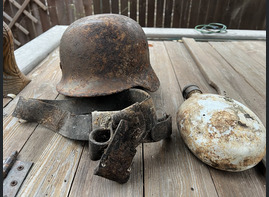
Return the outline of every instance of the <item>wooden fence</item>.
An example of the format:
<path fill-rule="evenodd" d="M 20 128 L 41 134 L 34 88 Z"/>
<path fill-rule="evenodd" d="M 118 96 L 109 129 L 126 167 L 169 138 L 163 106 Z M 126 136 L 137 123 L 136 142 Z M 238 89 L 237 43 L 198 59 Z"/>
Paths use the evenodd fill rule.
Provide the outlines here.
<path fill-rule="evenodd" d="M 11 29 L 16 40 L 15 44 L 15 48 L 24 44 L 55 25 L 68 25 L 74 21 L 82 17 L 94 14 L 107 13 L 117 13 L 128 16 L 137 21 L 142 27 L 193 28 L 197 25 L 213 22 L 219 22 L 224 24 L 231 29 L 265 29 L 266 23 L 266 0 L 4 0 L 4 21 L 13 27 Z"/>

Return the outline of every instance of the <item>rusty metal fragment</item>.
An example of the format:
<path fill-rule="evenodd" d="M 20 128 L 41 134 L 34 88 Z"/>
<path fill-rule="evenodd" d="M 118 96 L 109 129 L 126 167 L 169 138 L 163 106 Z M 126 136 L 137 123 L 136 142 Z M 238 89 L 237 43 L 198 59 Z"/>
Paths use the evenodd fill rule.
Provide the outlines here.
<path fill-rule="evenodd" d="M 136 153 L 136 147 L 142 142 L 148 131 L 146 131 L 146 123 L 142 112 L 134 108 L 141 108 L 138 104 L 133 106 L 129 113 L 127 118 L 120 121 L 114 134 L 112 139 L 104 153 L 101 158 L 99 164 L 95 170 L 94 174 L 101 176 L 120 183 L 126 183 L 129 178 L 131 170 L 131 164 L 134 157 Z"/>
<path fill-rule="evenodd" d="M 3 179 L 5 179 L 10 170 L 15 162 L 18 154 L 18 152 L 16 151 L 12 153 L 8 158 L 3 161 Z"/>
<path fill-rule="evenodd" d="M 60 43 L 60 66 L 62 70 L 62 79 L 57 85 L 57 91 L 64 95 L 75 97 L 90 97 L 107 95 L 119 92 L 134 87 L 141 87 L 151 91 L 155 91 L 159 88 L 160 82 L 150 64 L 148 44 L 146 36 L 142 28 L 137 22 L 126 16 L 115 14 L 101 14 L 88 16 L 75 21 L 67 28 L 62 37 Z"/>
<path fill-rule="evenodd" d="M 100 128 L 101 129 L 96 129 L 89 133 L 89 151 L 90 159 L 96 161 L 94 160 L 99 160 L 107 147 L 112 138 L 113 134 L 113 133 L 112 129 Z"/>
<path fill-rule="evenodd" d="M 136 148 L 139 144 L 143 142 L 144 137 L 146 136 L 149 131 L 146 130 L 146 122 L 143 113 L 141 105 L 137 103 L 126 109 L 129 111 L 126 113 L 122 113 L 114 119 L 118 119 L 121 117 L 116 129 L 115 133 L 112 139 L 107 148 L 102 156 L 97 168 L 95 170 L 94 174 L 101 176 L 120 183 L 126 183 L 128 180 L 130 175 L 131 167 L 132 160 L 136 153 Z"/>
<path fill-rule="evenodd" d="M 170 116 L 166 114 L 162 117 L 157 118 L 156 111 L 154 107 L 152 99 L 149 94 L 142 90 L 136 89 L 130 89 L 117 94 L 109 95 L 104 97 L 82 98 L 69 98 L 65 100 L 53 100 L 31 99 L 25 99 L 21 96 L 12 115 L 18 118 L 26 120 L 30 122 L 37 122 L 50 129 L 68 138 L 78 140 L 89 140 L 89 134 L 91 130 L 102 128 L 110 128 L 111 125 L 115 129 L 122 118 L 123 119 L 128 117 L 129 108 L 136 103 L 139 103 L 146 122 L 146 130 L 150 130 L 150 133 L 154 133 L 146 137 L 148 142 L 158 140 L 153 138 L 157 135 L 163 136 L 163 139 L 171 135 L 171 130 L 169 126 L 171 124 L 171 120 Z M 164 130 L 156 129 L 160 125 L 167 125 L 162 128 L 168 128 Z"/>
<path fill-rule="evenodd" d="M 266 147 L 266 130 L 259 118 L 248 108 L 239 102 L 225 96 L 210 94 L 202 94 L 201 90 L 197 90 L 198 86 L 192 87 L 190 86 L 184 89 L 183 95 L 186 100 L 180 107 L 177 113 L 177 126 L 185 143 L 192 152 L 201 160 L 207 164 L 215 168 L 228 171 L 242 171 L 251 168 L 260 162 L 265 155 Z"/>
<path fill-rule="evenodd" d="M 112 141 L 102 156 L 100 161 L 97 167 L 94 172 L 95 175 L 101 176 L 117 182 L 122 184 L 127 182 L 129 178 L 132 160 L 136 153 L 136 147 L 133 142 L 130 138 L 134 137 L 133 135 L 134 129 L 129 127 L 128 121 L 121 120 L 116 131 Z M 143 132 L 143 129 L 138 131 Z"/>
<path fill-rule="evenodd" d="M 122 183 L 128 182 L 132 160 L 135 154 L 135 149 L 140 143 L 147 142 L 155 142 L 169 137 L 172 132 L 172 121 L 171 116 L 164 113 L 160 116 L 157 116 L 152 99 L 149 94 L 142 90 L 136 89 L 130 89 L 119 93 L 97 98 L 69 98 L 65 100 L 50 100 L 28 99 L 20 98 L 14 111 L 13 116 L 29 121 L 35 121 L 60 134 L 71 139 L 80 140 L 89 140 L 90 159 L 95 160 L 101 160 L 94 174 Z"/>
<path fill-rule="evenodd" d="M 14 164 L 4 180 L 3 181 L 3 196 L 10 197 L 15 197 L 28 174 L 33 164 L 32 162 L 18 161 L 17 159 Z"/>

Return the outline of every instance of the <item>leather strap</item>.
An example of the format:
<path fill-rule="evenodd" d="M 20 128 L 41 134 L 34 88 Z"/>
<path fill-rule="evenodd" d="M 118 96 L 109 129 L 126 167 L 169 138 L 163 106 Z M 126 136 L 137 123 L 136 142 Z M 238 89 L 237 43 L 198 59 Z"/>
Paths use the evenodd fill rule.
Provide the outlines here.
<path fill-rule="evenodd" d="M 152 99 L 149 94 L 142 90 L 136 89 L 130 89 L 120 93 L 102 97 L 86 98 L 69 98 L 65 100 L 57 100 L 25 99 L 21 96 L 13 113 L 13 116 L 32 122 L 37 122 L 50 129 L 68 138 L 76 140 L 89 140 L 90 159 L 97 160 L 101 159 L 95 173 L 100 176 L 122 183 L 126 182 L 129 178 L 130 171 L 129 168 L 136 151 L 134 150 L 140 143 L 147 142 L 155 142 L 166 138 L 170 136 L 172 132 L 172 121 L 171 116 L 165 114 L 158 118 L 154 107 Z"/>

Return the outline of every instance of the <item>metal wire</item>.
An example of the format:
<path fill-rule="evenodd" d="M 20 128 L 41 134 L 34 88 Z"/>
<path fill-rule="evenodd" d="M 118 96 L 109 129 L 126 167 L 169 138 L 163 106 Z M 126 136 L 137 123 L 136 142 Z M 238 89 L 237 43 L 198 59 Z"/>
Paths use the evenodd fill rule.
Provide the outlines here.
<path fill-rule="evenodd" d="M 208 24 L 203 24 L 195 26 L 195 30 L 199 31 L 199 32 L 208 34 L 215 33 L 226 33 L 227 31 L 227 26 L 223 24 L 219 23 L 210 23 Z"/>

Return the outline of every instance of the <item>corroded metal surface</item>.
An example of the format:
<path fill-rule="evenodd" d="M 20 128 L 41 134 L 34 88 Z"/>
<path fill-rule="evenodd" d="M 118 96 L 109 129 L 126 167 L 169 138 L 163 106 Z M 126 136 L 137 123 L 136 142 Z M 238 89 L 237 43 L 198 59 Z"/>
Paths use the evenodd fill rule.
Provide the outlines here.
<path fill-rule="evenodd" d="M 172 132 L 172 120 L 171 116 L 165 113 L 157 116 L 153 101 L 149 94 L 142 90 L 136 89 L 130 89 L 119 93 L 97 98 L 69 98 L 66 100 L 51 100 L 29 99 L 20 98 L 14 111 L 13 116 L 29 121 L 37 122 L 66 137 L 77 140 L 89 140 L 90 159 L 95 160 L 101 160 L 94 174 L 122 183 L 128 182 L 132 160 L 136 152 L 135 149 L 141 142 L 155 142 L 169 137 Z"/>
<path fill-rule="evenodd" d="M 18 154 L 18 152 L 16 151 L 12 153 L 8 158 L 3 161 L 3 179 L 5 179 L 10 170 L 15 162 Z"/>
<path fill-rule="evenodd" d="M 185 143 L 192 152 L 200 159 L 207 164 L 218 169 L 230 171 L 242 171 L 251 168 L 260 162 L 265 154 L 266 148 L 266 130 L 259 118 L 248 108 L 242 104 L 230 98 L 218 95 L 210 94 L 201 94 L 197 92 L 191 95 L 180 107 L 177 114 L 177 126 Z"/>
<path fill-rule="evenodd" d="M 28 162 L 20 161 L 17 160 L 12 167 L 6 178 L 3 181 L 3 196 L 6 197 L 15 197 L 20 189 L 31 168 L 33 164 L 32 162 Z"/>
<path fill-rule="evenodd" d="M 99 128 L 101 129 L 96 129 L 90 132 L 89 137 L 89 155 L 92 161 L 93 160 L 99 160 L 103 154 L 105 149 L 106 149 L 112 139 L 113 135 L 113 131 L 112 128 L 107 129 L 105 128 Z"/>
<path fill-rule="evenodd" d="M 27 99 L 20 97 L 16 107 L 12 115 L 30 122 L 37 122 L 50 129 L 68 138 L 76 140 L 89 140 L 89 135 L 90 131 L 101 128 L 105 128 L 109 129 L 111 126 L 115 130 L 121 119 L 125 119 L 128 115 L 129 108 L 136 103 L 140 104 L 146 124 L 146 130 L 150 130 L 150 132 L 155 132 L 155 134 L 150 134 L 144 138 L 149 142 L 159 141 L 150 137 L 158 135 L 165 137 L 170 136 L 171 132 L 170 126 L 171 124 L 171 116 L 166 114 L 162 117 L 157 117 L 153 101 L 149 94 L 142 90 L 136 89 L 130 89 L 116 94 L 101 97 L 85 98 L 69 98 L 65 100 L 53 100 L 31 99 Z M 166 125 L 164 130 L 156 129 L 160 125 Z"/>
<path fill-rule="evenodd" d="M 142 113 L 141 107 L 139 104 L 135 104 L 130 108 L 127 116 L 123 119 L 121 119 L 116 129 L 112 139 L 107 148 L 102 156 L 100 161 L 94 173 L 98 175 L 120 183 L 126 183 L 128 180 L 130 175 L 131 169 L 132 160 L 136 153 L 136 148 L 143 140 L 146 135 L 149 131 L 146 130 L 146 123 L 144 117 Z"/>
<path fill-rule="evenodd" d="M 125 16 L 114 14 L 91 15 L 80 19 L 71 24 L 66 30 L 63 35 L 60 44 L 60 65 L 62 69 L 62 79 L 57 85 L 57 89 L 59 93 L 69 96 L 78 97 L 89 97 L 107 95 L 125 90 L 134 87 L 142 87 L 151 91 L 156 91 L 160 84 L 158 79 L 150 64 L 148 44 L 145 34 L 139 24 L 130 18 Z"/>

